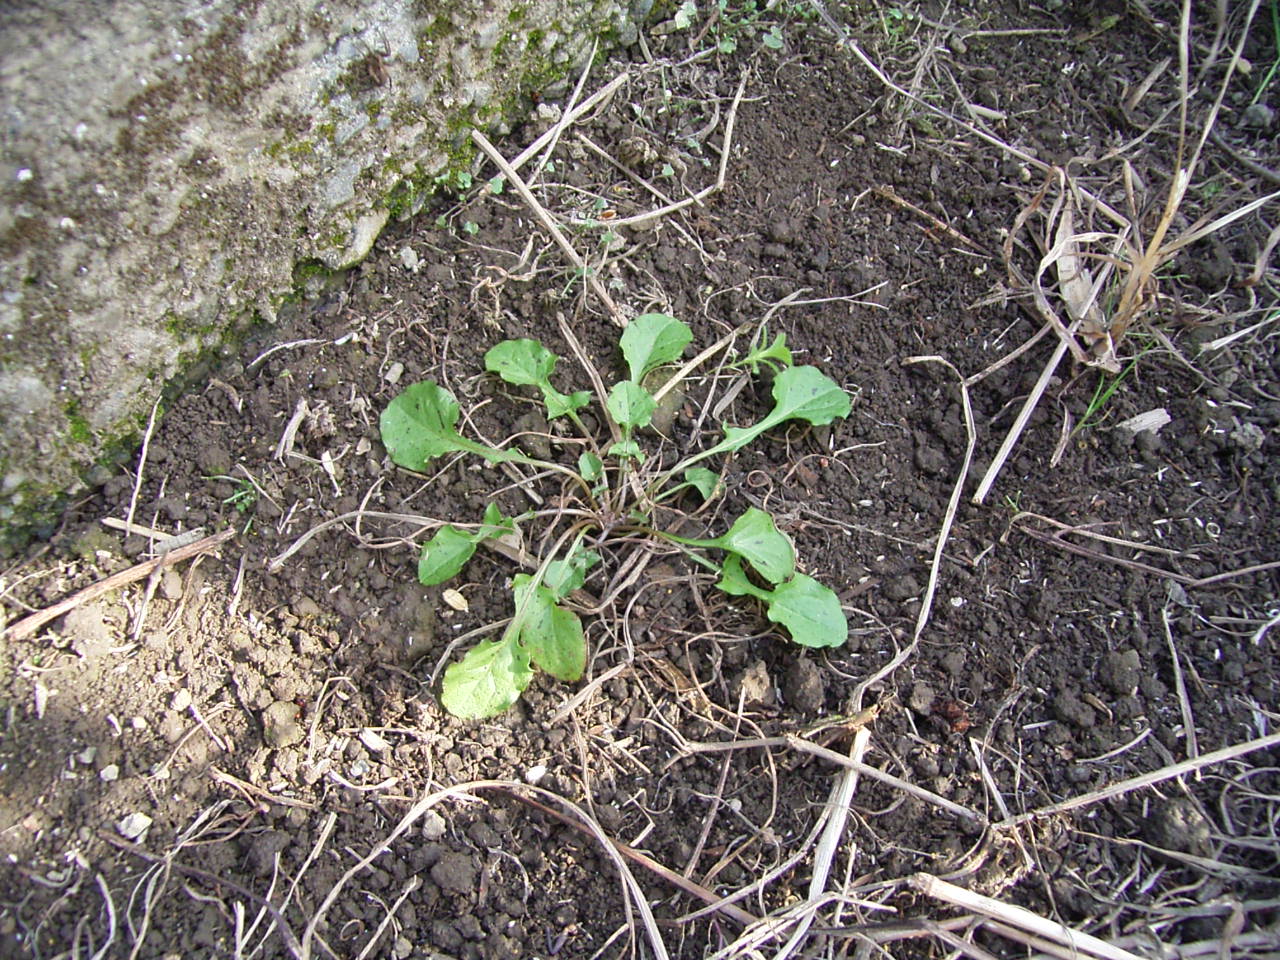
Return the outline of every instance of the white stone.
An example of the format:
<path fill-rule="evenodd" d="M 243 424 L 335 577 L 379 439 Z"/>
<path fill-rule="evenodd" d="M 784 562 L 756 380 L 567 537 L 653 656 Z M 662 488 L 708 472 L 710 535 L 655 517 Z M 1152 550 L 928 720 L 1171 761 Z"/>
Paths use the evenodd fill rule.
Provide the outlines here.
<path fill-rule="evenodd" d="M 128 815 L 117 824 L 117 829 L 120 834 L 127 839 L 132 840 L 138 839 L 144 835 L 153 822 L 152 818 L 142 812 L 135 812 Z"/>

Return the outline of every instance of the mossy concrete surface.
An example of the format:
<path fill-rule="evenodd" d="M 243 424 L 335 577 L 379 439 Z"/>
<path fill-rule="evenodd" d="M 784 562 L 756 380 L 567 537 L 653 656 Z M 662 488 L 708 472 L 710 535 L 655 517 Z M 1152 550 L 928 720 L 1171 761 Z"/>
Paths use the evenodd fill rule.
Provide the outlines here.
<path fill-rule="evenodd" d="M 135 439 L 165 384 L 255 316 L 268 321 L 294 290 L 296 264 L 337 271 L 362 259 L 388 220 L 413 213 L 471 157 L 467 132 L 474 126 L 496 128 L 525 109 L 532 94 L 553 95 L 589 55 L 594 39 L 628 42 L 637 13 L 616 0 L 209 0 L 135 0 L 88 4 L 73 0 L 42 0 L 8 10 L 0 36 L 0 521 L 11 531 L 50 515 L 59 497 L 78 489 L 93 466 Z"/>

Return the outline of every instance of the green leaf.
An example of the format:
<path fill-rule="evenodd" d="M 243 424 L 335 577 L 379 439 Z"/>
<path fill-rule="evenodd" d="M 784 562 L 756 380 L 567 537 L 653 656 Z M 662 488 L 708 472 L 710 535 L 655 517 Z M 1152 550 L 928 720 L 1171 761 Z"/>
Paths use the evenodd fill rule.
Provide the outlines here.
<path fill-rule="evenodd" d="M 590 391 L 579 391 L 569 395 L 562 394 L 548 386 L 543 390 L 548 419 L 555 419 L 585 406 L 590 402 L 591 396 Z"/>
<path fill-rule="evenodd" d="M 763 35 L 762 40 L 763 45 L 770 49 L 777 50 L 783 47 L 783 39 L 781 33 L 781 29 L 775 25 L 768 32 Z"/>
<path fill-rule="evenodd" d="M 607 449 L 607 454 L 618 459 L 632 458 L 641 461 L 644 459 L 643 453 L 637 441 L 632 440 L 622 440 L 614 443 Z"/>
<path fill-rule="evenodd" d="M 431 381 L 424 381 L 409 386 L 389 403 L 380 416 L 380 430 L 382 442 L 395 463 L 410 470 L 421 471 L 431 459 L 452 452 L 473 452 L 494 463 L 523 459 L 517 455 L 488 447 L 461 437 L 454 428 L 459 416 L 459 406 L 448 391 Z"/>
<path fill-rule="evenodd" d="M 725 440 L 702 455 L 738 450 L 772 427 L 791 419 L 800 419 L 816 425 L 830 424 L 834 419 L 848 416 L 851 409 L 850 399 L 846 391 L 815 367 L 809 366 L 796 366 L 782 370 L 775 378 L 772 392 L 776 405 L 761 421 L 747 428 L 725 427 Z"/>
<path fill-rule="evenodd" d="M 810 366 L 797 366 L 781 371 L 775 379 L 772 391 L 776 406 L 765 419 L 780 422 L 790 419 L 801 419 L 816 425 L 830 424 L 834 419 L 847 417 L 851 410 L 851 402 L 847 392 L 817 368 Z"/>
<path fill-rule="evenodd" d="M 780 332 L 775 337 L 772 343 L 767 347 L 755 347 L 740 361 L 734 364 L 735 367 L 749 366 L 754 374 L 761 364 L 777 369 L 793 366 L 793 357 L 786 345 L 786 334 Z"/>
<path fill-rule="evenodd" d="M 585 452 L 578 457 L 578 470 L 583 479 L 589 483 L 593 482 L 601 476 L 603 471 L 603 461 L 595 453 Z"/>
<path fill-rule="evenodd" d="M 696 547 L 722 549 L 730 553 L 730 560 L 741 558 L 747 560 L 769 583 L 778 583 L 792 576 L 795 570 L 795 550 L 789 538 L 778 530 L 772 516 L 767 512 L 751 506 L 736 520 L 724 535 L 711 539 L 689 539 L 666 533 L 662 535 L 676 542 Z"/>
<path fill-rule="evenodd" d="M 509 708 L 532 680 L 529 653 L 512 639 L 504 638 L 498 641 L 483 641 L 467 653 L 462 660 L 449 666 L 444 673 L 440 701 L 451 714 L 464 719 L 480 719 L 494 716 Z"/>
<path fill-rule="evenodd" d="M 711 542 L 723 549 L 737 554 L 745 559 L 769 582 L 777 584 L 790 577 L 795 571 L 795 550 L 789 538 L 777 529 L 774 519 L 770 514 L 755 507 L 750 507 L 732 525 L 728 532 Z"/>
<path fill-rule="evenodd" d="M 620 346 L 630 372 L 630 379 L 639 383 L 651 369 L 679 360 L 684 349 L 693 339 L 693 334 L 687 324 L 671 316 L 657 313 L 651 313 L 636 317 L 627 326 L 620 338 Z"/>
<path fill-rule="evenodd" d="M 486 370 L 497 374 L 505 381 L 514 385 L 546 386 L 557 362 L 557 357 L 539 342 L 531 339 L 517 339 L 500 342 L 485 353 L 484 361 Z"/>
<path fill-rule="evenodd" d="M 520 574 L 512 578 L 519 624 L 518 641 L 527 651 L 532 663 L 559 680 L 570 682 L 580 679 L 586 664 L 586 644 L 581 623 L 577 615 L 556 605 L 552 591 L 543 585 L 534 585 L 532 576 Z"/>
<path fill-rule="evenodd" d="M 794 578 L 778 586 L 766 601 L 768 619 L 786 627 L 794 641 L 808 647 L 833 647 L 842 645 L 847 640 L 848 626 L 838 598 L 831 589 L 804 574 L 797 574 Z"/>
<path fill-rule="evenodd" d="M 624 380 L 614 386 L 607 399 L 606 406 L 610 414 L 618 424 L 630 428 L 644 427 L 649 423 L 657 406 L 652 396 L 637 383 L 630 380 Z"/>
<path fill-rule="evenodd" d="M 421 549 L 418 567 L 418 576 L 421 583 L 429 586 L 441 583 L 457 575 L 475 551 L 477 545 L 487 539 L 497 538 L 514 528 L 514 520 L 504 517 L 496 503 L 490 502 L 484 511 L 482 524 L 472 533 L 450 525 L 443 526 Z"/>
<path fill-rule="evenodd" d="M 811 647 L 839 646 L 847 640 L 848 625 L 837 596 L 827 587 L 801 573 L 770 591 L 751 583 L 742 567 L 741 560 L 736 554 L 730 554 L 725 561 L 717 587 L 729 595 L 754 597 L 765 603 L 768 619 L 786 628 L 795 642 Z"/>
<path fill-rule="evenodd" d="M 552 386 L 549 380 L 559 358 L 538 341 L 529 339 L 504 340 L 485 353 L 485 369 L 497 374 L 505 381 L 514 385 L 537 386 L 542 393 L 550 420 L 577 410 L 589 403 L 591 394 L 585 390 L 568 395 L 562 394 Z"/>
<path fill-rule="evenodd" d="M 424 586 L 437 585 L 457 575 L 474 553 L 479 538 L 468 534 L 450 525 L 446 525 L 438 530 L 430 540 L 422 546 L 418 566 L 418 579 Z"/>
<path fill-rule="evenodd" d="M 711 499 L 720 483 L 720 478 L 718 474 L 710 469 L 699 467 L 694 467 L 684 471 L 684 481 L 695 488 L 701 495 L 704 501 Z"/>
<path fill-rule="evenodd" d="M 721 571 L 721 579 L 717 582 L 716 586 L 727 594 L 735 596 L 753 596 L 759 599 L 768 598 L 769 592 L 758 587 L 751 583 L 742 567 L 740 557 L 732 553 L 726 558 Z"/>
<path fill-rule="evenodd" d="M 681 30 L 686 29 L 691 25 L 697 14 L 697 8 L 695 0 L 685 0 L 677 10 L 674 17 L 674 24 L 676 28 Z"/>
<path fill-rule="evenodd" d="M 588 571 L 601 561 L 600 556 L 591 550 L 577 549 L 569 558 L 554 561 L 548 565 L 543 577 L 543 585 L 549 589 L 556 601 L 562 600 L 571 593 L 583 586 Z"/>

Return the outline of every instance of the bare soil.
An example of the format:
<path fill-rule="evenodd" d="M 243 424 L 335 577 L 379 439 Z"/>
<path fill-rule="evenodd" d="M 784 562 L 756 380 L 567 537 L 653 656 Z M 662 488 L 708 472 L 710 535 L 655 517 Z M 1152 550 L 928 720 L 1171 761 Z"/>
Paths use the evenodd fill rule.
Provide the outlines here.
<path fill-rule="evenodd" d="M 483 351 L 505 337 L 538 337 L 559 355 L 561 389 L 589 387 L 556 318 L 563 317 L 606 378 L 620 375 L 616 326 L 513 190 L 490 191 L 486 164 L 469 195 L 390 229 L 367 262 L 220 359 L 207 381 L 174 398 L 131 467 L 68 511 L 60 528 L 4 571 L 2 600 L 10 623 L 149 557 L 152 539 L 102 524 L 127 518 L 164 533 L 237 531 L 219 551 L 93 600 L 2 652 L 0 763 L 0 955 L 27 957 L 607 957 L 656 955 L 605 835 L 720 897 L 751 887 L 733 915 L 707 906 L 641 863 L 628 861 L 670 957 L 750 956 L 746 920 L 796 914 L 811 897 L 815 837 L 843 768 L 786 743 L 702 753 L 695 745 L 797 735 L 847 754 L 854 729 L 870 732 L 864 763 L 928 791 L 926 798 L 863 774 L 846 825 L 803 956 L 932 956 L 953 950 L 929 920 L 1001 957 L 1030 951 L 908 883 L 924 872 L 1154 956 L 1156 946 L 1211 941 L 1223 957 L 1277 949 L 1279 754 L 1261 748 L 1064 812 L 1009 819 L 1275 732 L 1280 373 L 1273 264 L 1248 283 L 1275 217 L 1265 206 L 1186 250 L 1158 276 L 1156 298 L 1117 349 L 1126 374 L 1096 412 L 1089 407 L 1111 376 L 1067 356 L 983 506 L 970 499 L 1059 341 L 1052 331 L 996 371 L 959 389 L 1046 326 L 1026 286 L 1045 252 L 1044 219 L 1064 181 L 889 90 L 819 17 L 766 20 L 754 33 L 729 10 L 595 68 L 584 95 L 625 74 L 619 93 L 565 131 L 535 190 L 627 316 L 659 309 L 691 324 L 697 348 L 760 320 L 854 395 L 852 416 L 828 430 L 781 430 L 723 465 L 728 491 L 706 528 L 752 504 L 768 507 L 796 542 L 805 569 L 838 591 L 852 627 L 845 646 L 817 653 L 788 642 L 752 605 L 725 598 L 677 555 L 654 558 L 617 618 L 588 618 L 589 675 L 575 687 L 540 677 L 512 711 L 486 722 L 460 722 L 440 709 L 436 681 L 458 638 L 509 616 L 511 561 L 481 550 L 456 583 L 465 611 L 416 581 L 417 549 L 432 527 L 388 514 L 470 523 L 493 498 L 511 515 L 559 496 L 559 483 L 522 484 L 467 457 L 424 479 L 393 467 L 378 439 L 378 414 L 407 383 L 434 378 L 458 395 L 470 435 L 551 444 L 523 397 L 483 372 Z M 850 35 L 897 85 L 1068 175 L 1072 186 L 1127 212 L 1151 236 L 1176 151 L 1176 46 L 1164 4 L 1072 3 L 1055 13 L 1008 1 L 936 10 L 910 4 L 861 13 Z M 1249 103 L 1277 49 L 1261 19 L 1244 49 L 1255 71 L 1233 83 L 1174 231 L 1275 190 L 1276 127 Z M 718 429 L 701 415 L 733 382 L 726 374 L 698 381 L 675 410 L 666 444 L 694 444 Z M 614 222 L 660 205 L 641 179 L 676 200 L 713 184 L 741 83 L 723 191 L 636 228 Z M 1229 56 L 1206 62 L 1213 17 L 1197 20 L 1190 117 L 1204 119 Z M 767 387 L 747 382 L 721 416 L 733 424 L 758 418 Z M 497 145 L 510 158 L 547 128 L 565 101 Z M 1128 418 L 1162 408 L 1170 418 L 1157 432 L 1124 430 Z M 934 553 L 957 483 L 963 491 L 939 561 Z M 1138 97 L 1155 64 L 1172 55 L 1170 71 Z M 784 925 L 763 948 L 772 956 L 795 927 Z M 1054 270 L 1041 280 L 1061 309 Z M 481 780 L 434 804 L 424 797 Z M 776 22 L 782 49 L 761 43 Z"/>

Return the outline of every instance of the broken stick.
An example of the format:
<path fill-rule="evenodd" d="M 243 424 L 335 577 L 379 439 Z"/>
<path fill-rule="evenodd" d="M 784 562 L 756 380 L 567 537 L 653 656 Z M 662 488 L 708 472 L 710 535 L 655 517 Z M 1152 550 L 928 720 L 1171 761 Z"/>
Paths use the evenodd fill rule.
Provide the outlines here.
<path fill-rule="evenodd" d="M 184 546 L 175 548 L 155 558 L 141 563 L 106 578 L 81 590 L 52 606 L 23 618 L 5 629 L 2 636 L 7 640 L 19 640 L 30 636 L 46 624 L 70 611 L 78 606 L 115 589 L 148 577 L 152 572 L 211 551 L 232 538 L 236 532 L 232 527 L 218 533 Z"/>

